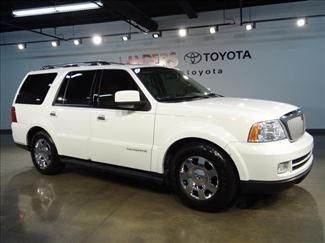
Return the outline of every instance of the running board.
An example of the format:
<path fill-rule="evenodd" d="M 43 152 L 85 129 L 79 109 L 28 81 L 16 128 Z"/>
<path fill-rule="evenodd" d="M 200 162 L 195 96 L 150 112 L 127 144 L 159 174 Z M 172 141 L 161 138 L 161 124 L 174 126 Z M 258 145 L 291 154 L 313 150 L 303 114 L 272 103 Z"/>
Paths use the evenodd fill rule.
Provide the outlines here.
<path fill-rule="evenodd" d="M 111 172 L 115 174 L 121 175 L 134 178 L 138 178 L 144 180 L 154 182 L 161 185 L 164 184 L 164 179 L 162 174 L 151 172 L 134 169 L 118 166 L 104 163 L 96 162 L 89 160 L 77 159 L 72 157 L 64 156 L 60 156 L 60 160 L 65 163 L 75 164 L 89 167 L 107 171 L 107 172 Z"/>

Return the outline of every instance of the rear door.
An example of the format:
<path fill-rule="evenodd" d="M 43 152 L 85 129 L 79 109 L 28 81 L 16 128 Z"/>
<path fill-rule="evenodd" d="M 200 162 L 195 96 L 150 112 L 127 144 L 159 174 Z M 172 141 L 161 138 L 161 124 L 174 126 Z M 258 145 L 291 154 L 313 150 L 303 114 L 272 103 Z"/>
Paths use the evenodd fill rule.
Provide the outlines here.
<path fill-rule="evenodd" d="M 87 70 L 85 71 L 75 71 L 68 73 L 62 83 L 50 112 L 50 121 L 55 129 L 56 138 L 60 146 L 60 154 L 67 156 L 85 159 L 89 159 L 90 157 L 89 143 L 90 129 L 90 111 L 92 104 L 91 92 L 96 76 L 96 70 Z"/>
<path fill-rule="evenodd" d="M 90 120 L 91 126 L 91 136 L 90 140 L 91 160 L 107 163 L 144 170 L 150 170 L 151 154 L 153 142 L 154 121 L 155 117 L 154 111 L 151 109 L 150 104 L 128 72 L 124 70 L 103 70 L 100 81 L 94 96 L 96 97 L 95 108 L 91 110 Z M 142 100 L 148 103 L 140 109 L 128 108 L 120 108 L 114 101 L 115 92 L 122 90 L 139 90 L 141 95 Z"/>

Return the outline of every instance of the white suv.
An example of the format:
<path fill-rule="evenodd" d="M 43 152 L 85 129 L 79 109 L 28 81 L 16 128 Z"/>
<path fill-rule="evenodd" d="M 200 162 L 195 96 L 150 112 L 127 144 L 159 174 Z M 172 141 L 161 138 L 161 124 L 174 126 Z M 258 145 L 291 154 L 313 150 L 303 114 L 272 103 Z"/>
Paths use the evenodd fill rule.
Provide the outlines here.
<path fill-rule="evenodd" d="M 155 66 L 140 66 L 126 65 L 104 62 L 89 62 L 85 63 L 50 66 L 46 66 L 41 70 L 28 73 L 19 88 L 12 107 L 12 129 L 14 142 L 30 150 L 35 167 L 43 174 L 56 174 L 62 170 L 66 162 L 82 163 L 103 168 L 108 166 L 113 171 L 145 176 L 163 181 L 171 185 L 181 201 L 195 209 L 210 211 L 220 210 L 228 206 L 238 192 L 258 192 L 262 193 L 278 191 L 303 180 L 311 169 L 313 158 L 313 138 L 305 130 L 305 117 L 300 109 L 288 104 L 259 100 L 230 98 L 215 94 L 178 70 Z"/>

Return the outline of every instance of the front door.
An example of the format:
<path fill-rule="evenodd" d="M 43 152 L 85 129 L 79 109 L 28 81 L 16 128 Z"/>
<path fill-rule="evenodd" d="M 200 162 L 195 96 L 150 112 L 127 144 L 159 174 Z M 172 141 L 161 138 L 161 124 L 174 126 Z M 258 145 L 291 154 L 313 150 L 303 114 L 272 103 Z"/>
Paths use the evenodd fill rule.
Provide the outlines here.
<path fill-rule="evenodd" d="M 153 110 L 151 110 L 149 100 L 146 106 L 141 107 L 140 109 L 119 107 L 114 101 L 115 92 L 123 90 L 139 90 L 141 94 L 141 99 L 146 101 L 146 99 L 129 73 L 124 70 L 104 70 L 95 95 L 96 99 L 95 108 L 91 110 L 90 118 L 91 128 L 90 144 L 91 154 L 91 159 L 95 161 L 133 168 L 143 170 L 150 170 L 151 154 L 153 142 L 153 136 L 155 115 Z"/>

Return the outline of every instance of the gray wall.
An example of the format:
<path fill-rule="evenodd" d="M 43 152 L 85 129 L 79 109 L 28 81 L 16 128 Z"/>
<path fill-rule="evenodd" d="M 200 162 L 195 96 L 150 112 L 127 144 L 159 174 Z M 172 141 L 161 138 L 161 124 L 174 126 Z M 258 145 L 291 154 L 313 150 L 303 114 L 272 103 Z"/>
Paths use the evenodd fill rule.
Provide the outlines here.
<path fill-rule="evenodd" d="M 83 45 L 77 47 L 68 42 L 61 43 L 60 48 L 52 48 L 49 43 L 30 44 L 27 49 L 19 52 L 15 46 L 1 46 L 1 73 L 0 77 L 1 85 L 1 112 L 0 129 L 10 129 L 10 111 L 11 103 L 18 85 L 23 77 L 28 71 L 38 69 L 43 65 L 49 64 L 93 60 L 128 61 L 130 56 L 135 60 L 147 62 L 159 62 L 163 64 L 167 61 L 169 66 L 176 66 L 187 73 L 216 92 L 228 96 L 234 96 L 275 100 L 295 104 L 303 108 L 307 116 L 307 128 L 325 128 L 325 18 L 308 19 L 308 25 L 303 28 L 297 28 L 294 20 L 259 24 L 255 30 L 247 32 L 240 26 L 223 27 L 215 36 L 210 36 L 207 29 L 198 29 L 191 31 L 187 38 L 179 38 L 176 32 L 163 33 L 163 37 L 159 39 L 152 39 L 150 35 L 141 34 L 134 36 L 127 42 L 122 42 L 119 37 L 106 37 L 101 46 L 94 46 L 90 40 L 84 40 Z M 325 13 L 325 1 L 308 1 L 306 2 L 285 4 L 251 8 L 252 19 L 256 19 L 291 16 L 300 16 Z M 217 23 L 222 21 L 220 12 L 199 13 L 199 18 L 190 20 L 183 16 L 156 18 L 161 28 Z M 75 26 L 75 36 L 91 35 L 95 33 L 102 34 L 128 32 L 128 26 L 122 22 Z M 42 36 L 20 31 L 1 34 L 1 43 L 32 40 L 43 40 Z M 183 57 L 189 52 L 198 52 L 203 56 L 202 61 L 196 64 L 187 63 Z M 57 30 L 66 37 L 72 37 L 72 27 L 62 27 Z M 227 11 L 227 17 L 235 18 L 238 24 L 238 10 Z M 226 59 L 222 60 L 223 55 L 233 51 L 237 56 L 232 60 Z M 215 61 L 209 60 L 205 61 L 205 53 L 217 53 L 212 55 Z M 238 57 L 237 51 L 246 51 L 246 58 Z M 243 13 L 248 16 L 247 8 Z M 230 59 L 234 55 L 230 53 Z M 54 31 L 49 28 L 48 32 Z"/>

